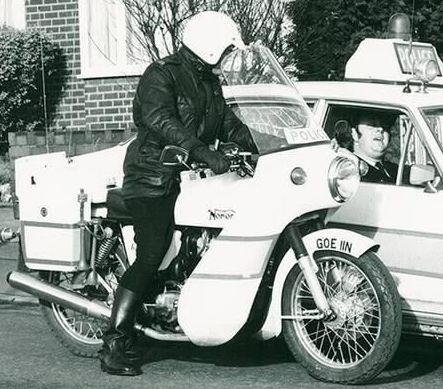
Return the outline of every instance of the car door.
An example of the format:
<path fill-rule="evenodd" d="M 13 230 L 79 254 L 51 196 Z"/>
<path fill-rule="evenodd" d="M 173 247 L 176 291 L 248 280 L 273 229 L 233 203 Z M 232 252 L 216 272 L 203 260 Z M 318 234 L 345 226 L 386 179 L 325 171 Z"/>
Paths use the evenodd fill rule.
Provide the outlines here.
<path fill-rule="evenodd" d="M 389 107 L 355 105 L 350 103 L 327 102 L 322 122 L 327 132 L 333 137 L 334 133 L 334 124 L 353 109 L 371 109 L 379 111 L 388 110 L 399 115 L 391 134 L 391 142 L 386 156 L 393 162 L 399 164 L 396 183 L 366 183 L 363 178 L 356 196 L 347 203 L 329 214 L 329 225 L 349 229 L 372 238 L 380 245 L 378 253 L 393 275 L 402 298 L 404 312 L 410 323 L 421 322 L 431 315 L 443 315 L 443 224 L 441 220 L 443 213 L 443 192 L 426 190 L 426 182 L 409 183 L 410 173 L 415 178 L 417 170 L 429 171 L 433 175 L 433 161 L 423 141 L 423 130 L 418 131 L 414 126 L 415 122 L 407 110 Z"/>

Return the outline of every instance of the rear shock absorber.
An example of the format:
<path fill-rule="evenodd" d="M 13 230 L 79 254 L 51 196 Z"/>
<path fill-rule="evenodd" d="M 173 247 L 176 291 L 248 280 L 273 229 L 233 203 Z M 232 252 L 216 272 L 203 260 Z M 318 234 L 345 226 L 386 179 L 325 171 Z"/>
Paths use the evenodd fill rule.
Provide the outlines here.
<path fill-rule="evenodd" d="M 104 268 L 107 264 L 108 255 L 115 242 L 116 238 L 113 235 L 113 231 L 110 227 L 106 227 L 103 231 L 103 239 L 97 251 L 97 254 L 95 260 L 95 266 L 98 268 Z"/>

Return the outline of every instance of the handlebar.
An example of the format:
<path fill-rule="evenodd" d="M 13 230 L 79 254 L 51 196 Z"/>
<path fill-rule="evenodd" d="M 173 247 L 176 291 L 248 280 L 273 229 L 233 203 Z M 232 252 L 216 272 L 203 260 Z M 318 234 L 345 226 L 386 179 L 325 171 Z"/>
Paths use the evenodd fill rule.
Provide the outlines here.
<path fill-rule="evenodd" d="M 248 152 L 239 152 L 238 150 L 234 152 L 225 153 L 226 158 L 230 161 L 230 166 L 229 171 L 237 173 L 240 177 L 244 177 L 248 176 L 252 177 L 254 174 L 254 164 L 252 160 L 252 153 Z M 191 181 L 198 179 L 210 177 L 216 174 L 209 168 L 207 164 L 199 162 L 194 162 L 189 165 L 188 164 L 184 165 L 189 169 L 182 172 L 182 180 Z"/>
<path fill-rule="evenodd" d="M 185 167 L 188 171 L 193 172 L 203 178 L 214 175 L 214 173 L 209 169 L 207 164 L 198 162 L 188 163 L 188 153 L 182 148 L 175 146 L 165 146 L 160 159 L 163 164 L 169 166 L 180 166 Z M 252 177 L 254 174 L 255 163 L 251 152 L 240 151 L 239 147 L 233 143 L 227 143 L 222 146 L 220 150 L 229 161 L 230 165 L 229 171 L 235 172 L 242 177 L 248 176 Z"/>
<path fill-rule="evenodd" d="M 230 167 L 230 171 L 235 171 L 239 176 L 243 177 L 248 176 L 252 177 L 254 174 L 254 168 L 252 158 L 252 153 L 248 152 L 242 152 L 237 149 L 232 152 L 225 154 L 230 161 L 231 166 Z"/>

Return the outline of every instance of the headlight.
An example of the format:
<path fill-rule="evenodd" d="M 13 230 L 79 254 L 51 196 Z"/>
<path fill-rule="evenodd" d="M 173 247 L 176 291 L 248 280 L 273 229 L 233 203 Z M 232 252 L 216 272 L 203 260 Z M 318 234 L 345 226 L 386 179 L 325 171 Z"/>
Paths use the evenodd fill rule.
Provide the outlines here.
<path fill-rule="evenodd" d="M 433 81 L 438 75 L 439 69 L 436 61 L 431 59 L 427 59 L 423 58 L 415 63 L 413 72 L 415 77 L 421 81 L 427 83 Z"/>
<path fill-rule="evenodd" d="M 331 164 L 328 175 L 328 183 L 331 194 L 337 202 L 344 202 L 351 198 L 357 191 L 360 180 L 359 169 L 355 162 L 348 158 L 344 157 L 336 157 Z"/>

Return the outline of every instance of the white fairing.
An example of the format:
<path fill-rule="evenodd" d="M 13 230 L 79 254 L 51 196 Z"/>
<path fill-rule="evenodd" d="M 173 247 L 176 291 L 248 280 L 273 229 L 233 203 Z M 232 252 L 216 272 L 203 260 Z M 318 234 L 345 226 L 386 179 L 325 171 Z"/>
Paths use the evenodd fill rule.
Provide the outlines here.
<path fill-rule="evenodd" d="M 181 186 L 181 192 L 177 200 L 175 211 L 176 224 L 225 228 L 222 233 L 226 236 L 253 237 L 279 234 L 287 223 L 295 217 L 315 209 L 339 206 L 332 198 L 328 186 L 328 169 L 331 161 L 337 155 L 332 150 L 329 144 L 320 144 L 310 147 L 303 147 L 272 154 L 261 156 L 258 162 L 254 178 L 240 178 L 234 173 L 228 173 L 195 181 L 191 181 Z M 306 183 L 302 185 L 296 185 L 291 182 L 290 176 L 291 172 L 296 166 L 304 169 L 307 175 Z"/>
<path fill-rule="evenodd" d="M 261 157 L 253 178 L 239 179 L 229 173 L 221 176 L 206 179 L 206 186 L 198 182 L 189 183 L 183 187 L 177 203 L 176 211 L 177 223 L 188 225 L 200 225 L 224 227 L 217 239 L 212 242 L 209 249 L 183 287 L 179 302 L 178 314 L 179 324 L 193 343 L 200 345 L 213 346 L 225 343 L 234 337 L 244 324 L 248 316 L 271 251 L 278 237 L 286 225 L 296 217 L 315 209 L 333 207 L 339 205 L 332 199 L 327 186 L 327 172 L 330 163 L 335 154 L 327 143 L 314 146 L 290 150 Z M 290 173 L 295 166 L 304 167 L 308 178 L 304 185 L 294 185 L 290 179 Z M 232 217 L 211 220 L 211 209 L 231 210 Z"/>

